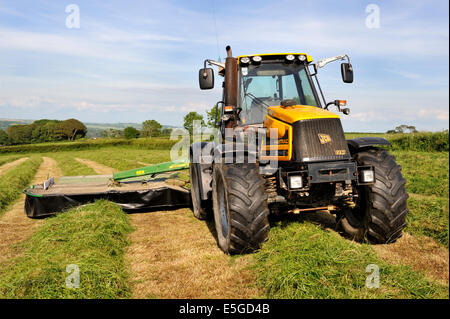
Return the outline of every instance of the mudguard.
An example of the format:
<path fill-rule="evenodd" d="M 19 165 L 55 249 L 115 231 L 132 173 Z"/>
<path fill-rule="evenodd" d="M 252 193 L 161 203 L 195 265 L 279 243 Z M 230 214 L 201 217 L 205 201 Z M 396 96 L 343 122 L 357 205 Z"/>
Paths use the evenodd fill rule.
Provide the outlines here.
<path fill-rule="evenodd" d="M 214 150 L 215 160 L 225 158 L 226 162 L 230 161 L 234 163 L 244 163 L 246 157 L 251 157 L 255 159 L 258 158 L 258 153 L 255 145 L 254 149 L 250 149 L 248 144 L 244 143 L 240 143 L 236 143 L 222 144 L 217 145 Z"/>
<path fill-rule="evenodd" d="M 200 199 L 205 200 L 211 199 L 212 185 L 212 166 L 213 160 L 214 146 L 215 146 L 213 142 L 199 142 L 197 143 L 193 143 L 190 147 L 190 159 L 191 163 L 197 166 L 197 173 L 200 180 L 199 186 L 200 190 Z"/>
<path fill-rule="evenodd" d="M 349 147 L 351 153 L 353 153 L 358 150 L 364 148 L 372 146 L 383 145 L 392 146 L 390 142 L 383 138 L 379 137 L 358 137 L 360 138 L 356 138 L 348 140 L 347 139 L 347 143 Z"/>

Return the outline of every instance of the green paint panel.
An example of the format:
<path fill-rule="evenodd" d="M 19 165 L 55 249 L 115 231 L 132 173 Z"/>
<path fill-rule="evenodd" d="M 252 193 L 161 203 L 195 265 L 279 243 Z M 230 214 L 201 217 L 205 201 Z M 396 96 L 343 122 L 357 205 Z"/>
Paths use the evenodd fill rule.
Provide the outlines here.
<path fill-rule="evenodd" d="M 189 160 L 185 160 L 175 161 L 156 164 L 135 169 L 120 172 L 113 174 L 113 179 L 115 181 L 142 176 L 155 174 L 173 171 L 181 170 L 189 168 Z"/>

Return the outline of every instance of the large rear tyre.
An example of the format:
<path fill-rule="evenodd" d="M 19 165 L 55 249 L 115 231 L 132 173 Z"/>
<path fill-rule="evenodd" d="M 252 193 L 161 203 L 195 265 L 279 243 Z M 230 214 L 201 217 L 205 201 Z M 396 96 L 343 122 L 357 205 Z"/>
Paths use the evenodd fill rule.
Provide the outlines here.
<path fill-rule="evenodd" d="M 225 253 L 232 254 L 245 253 L 254 251 L 260 248 L 262 243 L 268 239 L 269 225 L 268 218 L 269 210 L 267 204 L 267 199 L 264 186 L 264 180 L 259 173 L 259 167 L 255 164 L 244 163 L 242 164 L 223 164 L 219 163 L 214 165 L 213 176 L 213 205 L 215 224 L 217 233 L 218 245 Z"/>
<path fill-rule="evenodd" d="M 408 195 L 405 188 L 406 182 L 401 173 L 401 166 L 396 163 L 395 158 L 384 149 L 374 148 L 370 148 L 359 152 L 353 155 L 359 165 L 372 165 L 375 170 L 375 184 L 366 186 L 359 186 L 357 190 L 359 197 L 355 208 L 345 210 L 340 220 L 339 224 L 346 235 L 356 241 L 366 241 L 373 244 L 385 244 L 394 242 L 401 237 L 403 228 L 406 226 L 406 216 L 408 212 L 407 203 Z"/>
<path fill-rule="evenodd" d="M 194 216 L 198 219 L 203 220 L 208 219 L 209 215 L 210 207 L 210 201 L 205 201 L 201 199 L 200 190 L 200 184 L 198 170 L 200 166 L 193 162 L 191 157 L 190 166 L 189 164 L 190 180 L 191 195 L 192 203 L 192 208 Z"/>

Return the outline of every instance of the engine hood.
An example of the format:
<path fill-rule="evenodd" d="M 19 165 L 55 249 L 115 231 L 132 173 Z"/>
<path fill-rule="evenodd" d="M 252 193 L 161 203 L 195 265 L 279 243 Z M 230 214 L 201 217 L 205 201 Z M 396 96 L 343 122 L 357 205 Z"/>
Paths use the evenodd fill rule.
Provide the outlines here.
<path fill-rule="evenodd" d="M 278 106 L 272 106 L 268 108 L 268 115 L 272 117 L 287 123 L 292 124 L 295 122 L 303 120 L 318 119 L 335 118 L 340 119 L 339 115 L 336 114 L 318 107 L 306 105 L 295 105 L 286 107 Z"/>

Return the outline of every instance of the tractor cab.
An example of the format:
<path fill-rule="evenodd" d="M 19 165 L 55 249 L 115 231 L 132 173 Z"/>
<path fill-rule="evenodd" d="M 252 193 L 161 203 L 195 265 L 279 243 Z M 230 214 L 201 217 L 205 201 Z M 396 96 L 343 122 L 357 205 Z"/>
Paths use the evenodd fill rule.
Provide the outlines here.
<path fill-rule="evenodd" d="M 304 54 L 274 54 L 272 55 L 265 55 L 243 56 L 237 58 L 239 67 L 238 78 L 239 83 L 238 92 L 238 102 L 237 106 L 240 110 L 240 122 L 244 125 L 263 123 L 268 110 L 271 106 L 282 106 L 305 105 L 320 107 L 320 102 L 308 69 L 308 61 L 312 61 L 311 57 Z"/>
<path fill-rule="evenodd" d="M 201 89 L 210 89 L 214 87 L 214 74 L 212 68 L 206 68 L 206 64 L 218 66 L 220 75 L 225 77 L 224 86 L 224 99 L 217 104 L 221 106 L 220 115 L 234 113 L 232 126 L 245 126 L 249 125 L 256 126 L 263 124 L 268 113 L 276 114 L 278 109 L 306 107 L 309 114 L 316 112 L 323 115 L 317 108 L 321 108 L 327 110 L 330 105 L 336 105 L 341 112 L 349 115 L 349 109 L 340 107 L 346 105 L 346 101 L 337 100 L 327 103 L 322 92 L 317 76 L 317 67 L 322 67 L 333 61 L 347 59 L 349 63 L 341 63 L 342 80 L 346 83 L 353 83 L 353 69 L 347 55 L 341 55 L 321 60 L 314 64 L 312 57 L 304 53 L 282 53 L 243 55 L 236 58 L 231 58 L 231 49 L 228 49 L 229 55 L 225 63 L 205 59 L 204 68 L 200 69 L 199 80 Z M 230 117 L 225 115 L 225 120 Z M 328 116 L 334 117 L 333 113 Z"/>

